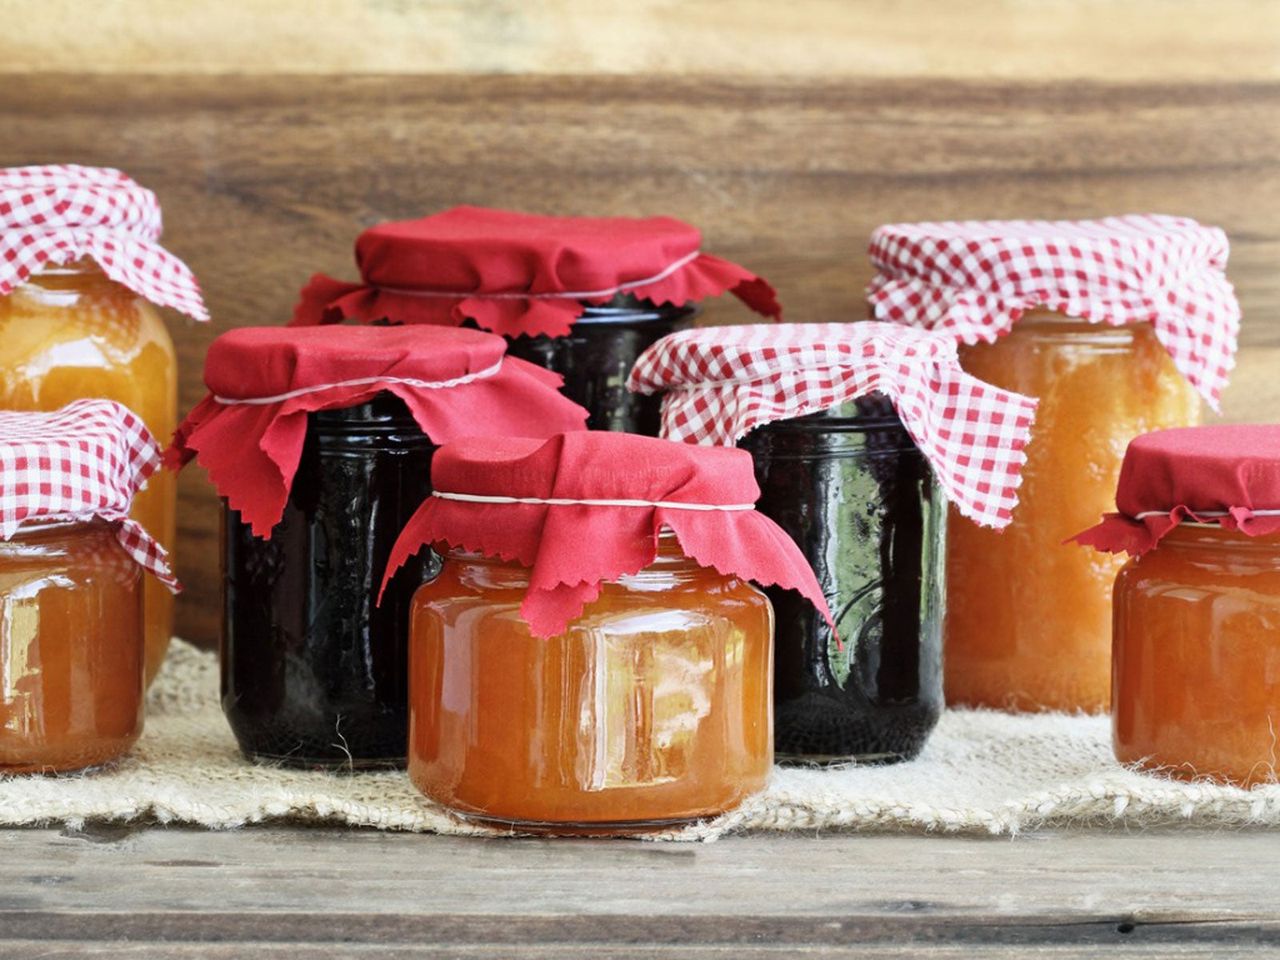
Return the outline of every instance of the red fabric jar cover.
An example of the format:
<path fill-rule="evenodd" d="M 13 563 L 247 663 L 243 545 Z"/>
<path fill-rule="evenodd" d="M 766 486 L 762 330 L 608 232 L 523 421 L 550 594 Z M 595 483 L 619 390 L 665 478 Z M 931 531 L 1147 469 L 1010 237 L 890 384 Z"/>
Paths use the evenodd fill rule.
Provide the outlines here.
<path fill-rule="evenodd" d="M 162 231 L 161 211 L 154 194 L 115 169 L 69 165 L 0 168 L 0 296 L 6 296 L 49 263 L 61 265 L 91 256 L 109 278 L 155 304 L 170 307 L 200 321 L 209 320 L 198 285 L 189 268 L 157 243 Z"/>
<path fill-rule="evenodd" d="M 384 585 L 407 559 L 428 544 L 443 542 L 460 549 L 517 562 L 531 569 L 530 586 L 520 609 L 534 636 L 559 636 L 599 594 L 601 583 L 640 571 L 655 560 L 661 527 L 671 528 L 686 555 L 702 566 L 759 583 L 798 590 L 831 620 L 823 595 L 810 567 L 792 540 L 771 520 L 753 509 L 759 495 L 750 454 L 738 449 L 699 447 L 622 433 L 592 431 L 566 434 L 543 441 L 512 438 L 463 440 L 440 448 L 432 463 L 433 493 L 412 517 L 391 551 Z"/>
<path fill-rule="evenodd" d="M 872 236 L 869 253 L 878 272 L 867 292 L 876 317 L 948 332 L 966 343 L 990 342 L 1007 333 L 1027 309 L 1045 308 L 1084 320 L 1117 326 L 1148 321 L 1180 371 L 1215 409 L 1235 360 L 1241 309 L 1225 273 L 1229 245 L 1223 231 L 1186 218 L 1157 215 L 1129 215 L 1090 221 L 983 221 L 882 225 Z"/>
<path fill-rule="evenodd" d="M 309 412 L 358 406 L 386 390 L 402 400 L 424 433 L 437 445 L 477 433 L 538 437 L 584 428 L 587 411 L 558 393 L 561 377 L 525 361 L 505 356 L 505 342 L 499 337 L 474 330 L 431 327 L 350 326 L 319 328 L 260 327 L 235 329 L 217 337 L 207 353 L 204 378 L 210 393 L 181 423 L 166 458 L 176 468 L 194 458 L 206 469 L 219 494 L 265 539 L 280 520 L 302 452 Z"/>
<path fill-rule="evenodd" d="M 684 304 L 731 291 L 756 312 L 778 319 L 782 313 L 772 286 L 744 268 L 701 251 L 701 233 L 692 226 L 669 217 L 629 218 L 550 217 L 462 205 L 421 219 L 383 223 L 364 231 L 356 241 L 356 259 L 363 281 L 351 284 L 317 273 L 303 289 L 292 320 L 293 325 L 332 323 L 347 319 L 456 325 L 468 320 L 501 335 L 566 335 L 587 304 L 603 304 L 622 292 L 660 304 Z"/>
<path fill-rule="evenodd" d="M 1157 431 L 1137 437 L 1128 446 L 1120 474 L 1116 499 L 1119 513 L 1105 515 L 1101 523 L 1071 539 L 1075 542 L 1109 552 L 1138 556 L 1150 550 L 1182 522 L 1210 523 L 1254 537 L 1280 532 L 1280 425 L 1215 425 Z"/>
<path fill-rule="evenodd" d="M 732 444 L 759 425 L 819 412 L 877 391 L 889 396 L 910 435 L 928 458 L 945 494 L 967 516 L 982 524 L 1004 528 L 1012 518 L 1036 401 L 995 387 L 965 373 L 959 366 L 954 340 L 946 336 L 893 324 L 865 322 L 714 327 L 683 331 L 664 337 L 640 356 L 629 378 L 628 388 L 645 393 L 668 391 L 663 403 L 663 437 L 694 443 Z"/>
<path fill-rule="evenodd" d="M 177 593 L 179 586 L 169 566 L 167 553 L 139 523 L 129 517 L 134 497 L 160 465 L 160 450 L 140 418 L 122 404 L 105 400 L 79 400 L 55 412 L 0 412 L 0 539 L 8 540 L 30 521 L 86 522 L 98 518 L 115 526 L 121 547 L 140 565 Z"/>

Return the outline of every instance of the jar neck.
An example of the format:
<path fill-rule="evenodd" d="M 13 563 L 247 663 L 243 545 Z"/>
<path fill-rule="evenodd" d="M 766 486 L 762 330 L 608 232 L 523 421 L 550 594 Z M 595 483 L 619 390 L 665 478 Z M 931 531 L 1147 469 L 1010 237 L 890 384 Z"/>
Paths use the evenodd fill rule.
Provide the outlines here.
<path fill-rule="evenodd" d="M 113 525 L 102 519 L 94 518 L 87 521 L 59 519 L 37 519 L 24 521 L 8 540 L 0 540 L 0 555 L 12 555 L 36 549 L 42 549 L 66 543 L 106 537 L 115 540 Z"/>
<path fill-rule="evenodd" d="M 491 589 L 528 589 L 531 570 L 522 564 L 469 551 L 438 545 L 437 550 L 442 553 L 447 563 L 456 565 L 461 578 L 473 586 Z M 619 584 L 640 589 L 666 586 L 705 575 L 707 570 L 685 554 L 673 532 L 664 528 L 659 536 L 656 557 L 650 565 L 637 573 L 616 578 Z"/>
<path fill-rule="evenodd" d="M 626 325 L 653 323 L 676 324 L 693 321 L 700 309 L 694 304 L 675 305 L 670 303 L 658 304 L 625 294 L 620 294 L 604 304 L 585 304 L 583 311 L 574 324 L 607 326 L 611 324 Z"/>
<path fill-rule="evenodd" d="M 73 289 L 82 290 L 88 286 L 114 286 L 115 282 L 108 277 L 96 260 L 90 257 L 83 257 L 78 260 L 63 264 L 47 264 L 27 278 L 24 287 L 33 287 L 52 291 Z"/>
<path fill-rule="evenodd" d="M 1006 336 L 1023 337 L 1049 342 L 1062 341 L 1076 343 L 1088 341 L 1102 347 L 1126 347 L 1132 345 L 1136 337 L 1154 334 L 1149 323 L 1126 324 L 1119 326 L 1114 326 L 1103 321 L 1094 322 L 1043 308 L 1034 308 L 1026 311 Z"/>
<path fill-rule="evenodd" d="M 1280 547 L 1280 534 L 1261 536 L 1250 536 L 1237 529 L 1229 529 L 1216 525 L 1184 522 L 1178 525 L 1159 542 L 1158 550 L 1201 552 L 1224 551 L 1232 552 L 1245 551 L 1273 555 Z"/>

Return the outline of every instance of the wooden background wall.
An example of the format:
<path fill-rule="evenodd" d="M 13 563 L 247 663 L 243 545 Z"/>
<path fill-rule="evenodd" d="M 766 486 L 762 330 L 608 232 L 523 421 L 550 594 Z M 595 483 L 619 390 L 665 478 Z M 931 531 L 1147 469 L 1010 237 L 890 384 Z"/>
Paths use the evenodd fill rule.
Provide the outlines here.
<path fill-rule="evenodd" d="M 1231 268 L 1245 310 L 1244 351 L 1223 411 L 1231 420 L 1273 419 L 1280 391 L 1280 5 L 1269 0 L 844 0 L 587 3 L 417 2 L 410 0 L 224 0 L 11 3 L 0 50 L 0 165 L 64 161 L 120 166 L 159 194 L 166 214 L 166 243 L 201 276 L 215 321 L 204 327 L 173 319 L 183 367 L 182 406 L 199 400 L 202 355 L 211 337 L 230 326 L 283 322 L 300 285 L 316 269 L 351 276 L 351 241 L 362 227 L 463 202 L 582 214 L 673 214 L 702 226 L 708 249 L 750 265 L 778 284 L 791 320 L 840 320 L 862 316 L 866 235 L 882 221 L 968 217 L 1079 217 L 1131 211 L 1175 212 L 1222 225 L 1233 240 Z M 192 468 L 181 482 L 179 569 L 188 587 L 179 604 L 179 633 L 206 643 L 217 637 L 217 504 L 202 474 Z M 749 318 L 734 301 L 710 309 L 711 322 Z"/>

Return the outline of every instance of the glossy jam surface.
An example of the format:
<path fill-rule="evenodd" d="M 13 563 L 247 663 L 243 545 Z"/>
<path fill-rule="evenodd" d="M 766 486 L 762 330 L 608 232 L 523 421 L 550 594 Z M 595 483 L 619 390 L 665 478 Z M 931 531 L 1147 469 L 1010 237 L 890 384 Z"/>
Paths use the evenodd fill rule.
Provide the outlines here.
<path fill-rule="evenodd" d="M 1185 779 L 1203 778 L 1247 786 L 1276 780 L 1280 754 L 1280 536 L 1250 538 L 1237 532 L 1184 524 L 1165 538 L 1155 550 L 1126 564 L 1115 583 L 1113 740 L 1117 759 Z"/>
<path fill-rule="evenodd" d="M 91 260 L 62 267 L 49 267 L 0 301 L 0 408 L 22 410 L 55 410 L 78 398 L 104 398 L 119 401 L 141 416 L 160 444 L 166 444 L 177 426 L 177 378 L 174 345 L 156 308 L 128 289 L 109 280 Z M 161 470 L 136 497 L 133 514 L 168 551 L 174 550 L 176 534 L 176 475 Z M 173 596 L 157 579 L 148 576 L 145 580 L 147 673 L 148 684 L 160 667 L 173 630 Z"/>
<path fill-rule="evenodd" d="M 410 607 L 415 590 L 439 563 L 429 550 L 410 560 L 392 581 L 380 606 L 375 602 L 391 547 L 405 524 L 430 491 L 430 461 L 434 449 L 397 398 L 384 394 L 369 405 L 311 414 L 304 450 L 283 517 L 268 540 L 258 538 L 229 510 L 224 521 L 224 621 L 221 663 L 223 707 L 243 752 L 252 759 L 300 767 L 347 769 L 404 766 L 407 726 L 407 651 Z"/>
<path fill-rule="evenodd" d="M 697 311 L 692 307 L 654 307 L 624 296 L 613 305 L 587 308 L 566 337 L 526 336 L 508 339 L 508 353 L 564 375 L 563 393 L 589 411 L 588 428 L 657 436 L 660 431 L 661 395 L 647 396 L 627 391 L 626 381 L 639 355 L 660 338 L 692 325 Z"/>
<path fill-rule="evenodd" d="M 765 590 L 775 608 L 775 746 L 780 758 L 809 762 L 892 762 L 916 756 L 936 723 L 943 707 L 942 656 L 944 502 L 934 485 L 930 468 L 884 396 L 875 395 L 822 413 L 758 427 L 740 443 L 753 454 L 762 495 L 756 507 L 791 535 L 812 565 L 836 619 L 843 650 L 820 614 L 795 592 L 773 588 Z"/>
<path fill-rule="evenodd" d="M 1111 328 L 1043 314 L 1028 314 L 1000 341 L 961 349 L 962 366 L 978 378 L 1040 399 L 1013 523 L 1002 532 L 981 528 L 951 511 L 948 534 L 945 678 L 948 703 L 1020 710 L 1106 711 L 1110 698 L 1111 589 L 1122 559 L 1063 542 L 1097 522 L 1099 515 L 1114 509 L 1114 492 L 1126 444 L 1139 433 L 1198 422 L 1200 404 L 1147 324 Z"/>
<path fill-rule="evenodd" d="M 0 773 L 72 771 L 105 763 L 125 754 L 141 733 L 143 722 L 143 597 L 140 568 L 122 551 L 113 529 L 105 523 L 28 525 L 7 542 L 0 541 Z"/>
<path fill-rule="evenodd" d="M 561 637 L 534 639 L 517 613 L 529 579 L 527 569 L 469 554 L 449 553 L 440 576 L 420 589 L 414 602 L 410 667 L 409 776 L 428 797 L 468 818 L 555 832 L 637 829 L 687 821 L 726 811 L 763 787 L 772 763 L 770 679 L 772 615 L 767 599 L 750 584 L 699 567 L 684 558 L 673 538 L 664 536 L 658 561 L 643 572 L 603 586 L 601 595 Z"/>

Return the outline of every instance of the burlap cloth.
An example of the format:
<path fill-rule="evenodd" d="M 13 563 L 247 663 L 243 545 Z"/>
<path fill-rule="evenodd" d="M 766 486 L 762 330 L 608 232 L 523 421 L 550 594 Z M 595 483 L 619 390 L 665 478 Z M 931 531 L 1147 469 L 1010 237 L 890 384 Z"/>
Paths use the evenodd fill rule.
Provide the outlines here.
<path fill-rule="evenodd" d="M 949 711 L 918 761 L 892 766 L 818 770 L 777 768 L 768 789 L 728 816 L 669 835 L 674 839 L 705 840 L 740 831 L 842 829 L 1010 834 L 1043 826 L 1124 824 L 1129 826 L 1186 823 L 1198 826 L 1280 825 L 1280 784 L 1247 790 L 1204 784 L 1188 784 L 1130 772 L 1113 762 L 1106 718 L 1059 715 L 1011 716 L 985 711 Z M 418 794 L 402 773 L 331 775 L 254 766 L 242 760 L 219 708 L 216 658 L 177 641 L 150 696 L 146 731 L 133 753 L 113 768 L 79 776 L 0 778 L 0 824 L 17 825 L 144 819 L 226 828 L 264 821 L 341 824 L 397 830 L 466 834 L 490 832 L 458 823 Z"/>

